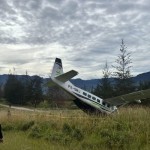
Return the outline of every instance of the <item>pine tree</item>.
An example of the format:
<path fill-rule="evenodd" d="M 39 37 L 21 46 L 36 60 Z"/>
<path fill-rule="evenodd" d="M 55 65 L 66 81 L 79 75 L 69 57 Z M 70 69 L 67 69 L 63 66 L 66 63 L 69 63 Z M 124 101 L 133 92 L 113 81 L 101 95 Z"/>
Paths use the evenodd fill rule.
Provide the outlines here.
<path fill-rule="evenodd" d="M 2 85 L 0 85 L 0 100 L 3 96 L 3 94 Z"/>
<path fill-rule="evenodd" d="M 28 73 L 26 73 L 24 85 L 24 92 L 23 96 L 24 94 L 24 99 L 26 102 L 26 103 L 34 105 L 35 108 L 37 105 L 38 104 L 43 100 L 43 94 L 41 85 L 42 83 L 42 79 L 40 77 L 36 76 L 31 77 L 26 74 Z"/>
<path fill-rule="evenodd" d="M 114 96 L 113 95 L 113 88 L 110 81 L 109 76 L 110 78 L 111 72 L 109 70 L 108 64 L 106 60 L 106 62 L 103 70 L 103 77 L 95 89 L 93 93 L 98 96 L 104 99 L 110 97 Z"/>
<path fill-rule="evenodd" d="M 26 73 L 24 85 L 24 98 L 26 102 L 27 103 L 31 103 L 32 99 L 32 94 L 33 96 L 32 91 L 33 91 L 32 88 L 32 82 L 31 77 L 26 74 L 28 73 Z"/>
<path fill-rule="evenodd" d="M 117 59 L 116 60 L 116 66 L 112 66 L 114 67 L 116 71 L 114 73 L 115 78 L 116 76 L 115 81 L 115 89 L 116 95 L 120 95 L 128 93 L 133 91 L 134 89 L 133 81 L 132 80 L 132 76 L 130 70 L 132 61 L 131 63 L 131 54 L 127 52 L 127 48 L 124 43 L 124 41 L 122 38 L 120 50 L 120 54 L 119 54 Z"/>
<path fill-rule="evenodd" d="M 42 89 L 41 85 L 42 81 L 42 79 L 40 77 L 36 76 L 32 79 L 32 83 L 31 81 L 32 85 L 32 103 L 34 103 L 34 107 L 36 108 L 37 104 L 41 102 L 43 98 Z"/>
<path fill-rule="evenodd" d="M 142 81 L 144 82 L 140 81 L 138 88 L 138 90 L 142 90 L 149 89 L 150 87 L 150 81 Z"/>
<path fill-rule="evenodd" d="M 15 75 L 11 74 L 8 76 L 8 79 L 5 85 L 4 91 L 4 95 L 7 101 L 11 104 L 22 104 L 24 103 L 23 98 L 23 93 L 24 87 L 23 85 Z"/>

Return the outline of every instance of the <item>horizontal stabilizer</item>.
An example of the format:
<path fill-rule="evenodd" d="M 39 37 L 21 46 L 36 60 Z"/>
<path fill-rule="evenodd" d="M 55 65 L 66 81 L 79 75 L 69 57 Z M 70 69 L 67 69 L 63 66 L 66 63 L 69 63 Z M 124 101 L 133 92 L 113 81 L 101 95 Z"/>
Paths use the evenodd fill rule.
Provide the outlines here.
<path fill-rule="evenodd" d="M 111 98 L 110 98 L 103 100 L 111 105 L 116 106 L 120 106 L 131 102 L 144 99 L 149 98 L 150 98 L 150 89 L 146 89 L 148 90 L 143 90 L 127 94 Z"/>
<path fill-rule="evenodd" d="M 60 75 L 56 77 L 55 78 L 60 81 L 63 82 L 65 82 L 69 80 L 78 74 L 78 72 L 74 70 L 72 70 L 68 72 Z"/>

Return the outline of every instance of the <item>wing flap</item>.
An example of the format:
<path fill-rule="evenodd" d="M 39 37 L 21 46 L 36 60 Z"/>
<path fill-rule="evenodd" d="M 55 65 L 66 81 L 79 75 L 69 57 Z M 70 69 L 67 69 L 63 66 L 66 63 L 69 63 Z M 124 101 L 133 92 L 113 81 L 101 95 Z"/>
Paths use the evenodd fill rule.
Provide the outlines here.
<path fill-rule="evenodd" d="M 55 78 L 60 81 L 63 82 L 65 82 L 69 80 L 78 74 L 78 72 L 74 70 L 72 70 L 68 72 L 60 75 L 56 77 Z"/>
<path fill-rule="evenodd" d="M 118 106 L 128 103 L 130 103 L 130 102 L 143 99 L 150 98 L 150 89 L 146 89 L 148 90 L 143 90 L 127 94 L 111 98 L 103 100 L 105 101 L 111 105 Z"/>

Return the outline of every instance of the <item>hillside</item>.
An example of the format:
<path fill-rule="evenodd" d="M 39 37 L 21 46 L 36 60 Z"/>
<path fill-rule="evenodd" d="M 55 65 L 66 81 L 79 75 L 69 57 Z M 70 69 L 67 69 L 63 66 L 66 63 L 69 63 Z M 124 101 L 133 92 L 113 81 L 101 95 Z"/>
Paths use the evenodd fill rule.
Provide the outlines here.
<path fill-rule="evenodd" d="M 72 79 L 71 82 L 77 86 L 84 89 L 86 88 L 88 90 L 92 88 L 93 86 L 93 88 L 97 86 L 96 85 L 100 82 L 101 82 L 102 79 L 94 79 L 88 80 L 76 79 Z M 133 80 L 136 85 L 140 83 L 138 82 L 141 82 L 150 81 L 150 72 L 145 72 L 147 73 L 143 73 L 138 75 L 134 77 L 133 76 Z M 110 78 L 111 81 L 115 80 L 113 79 L 115 78 Z"/>
<path fill-rule="evenodd" d="M 95 88 L 98 83 L 101 82 L 102 79 L 93 79 L 89 80 L 77 79 L 71 79 L 71 82 L 75 85 L 83 89 L 90 90 L 91 88 Z M 134 77 L 133 78 L 133 82 L 134 80 L 135 84 L 137 84 L 142 81 L 142 82 L 149 81 L 150 81 L 150 72 L 145 72 L 147 73 L 143 73 L 138 75 Z M 5 84 L 8 77 L 8 75 L 4 74 L 5 75 L 0 75 L 0 85 L 4 85 Z M 20 80 L 24 80 L 25 79 L 25 75 L 17 75 L 17 76 Z M 44 84 L 48 79 L 46 78 L 42 78 Z M 115 79 L 111 78 L 109 79 L 112 81 Z M 28 77 L 32 78 L 35 76 L 29 76 Z"/>

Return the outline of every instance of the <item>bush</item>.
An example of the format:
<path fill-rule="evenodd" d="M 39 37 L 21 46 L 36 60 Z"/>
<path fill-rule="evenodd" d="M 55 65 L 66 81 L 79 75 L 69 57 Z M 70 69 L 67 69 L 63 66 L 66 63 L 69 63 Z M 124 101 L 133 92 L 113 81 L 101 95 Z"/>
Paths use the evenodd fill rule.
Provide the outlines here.
<path fill-rule="evenodd" d="M 22 124 L 21 129 L 23 131 L 25 131 L 29 129 L 34 125 L 34 121 L 30 121 L 28 122 L 24 122 L 26 123 Z"/>
<path fill-rule="evenodd" d="M 11 123 L 6 123 L 8 124 L 3 124 L 2 129 L 4 131 L 8 131 L 16 129 L 15 128 L 15 126 Z"/>
<path fill-rule="evenodd" d="M 126 147 L 127 149 L 127 147 L 130 143 L 131 141 L 132 143 L 132 137 L 129 132 L 123 131 L 116 131 L 105 129 L 101 131 L 101 137 L 103 140 L 106 146 L 107 146 L 111 149 L 113 148 L 117 148 L 122 149 Z"/>
<path fill-rule="evenodd" d="M 81 131 L 81 130 L 75 128 L 72 132 L 72 137 L 75 139 L 79 141 L 83 140 L 84 137 Z"/>
<path fill-rule="evenodd" d="M 62 132 L 65 134 L 70 135 L 72 131 L 71 127 L 66 123 L 63 124 Z"/>
<path fill-rule="evenodd" d="M 42 136 L 40 127 L 36 124 L 33 126 L 32 125 L 31 131 L 30 131 L 28 136 L 34 138 L 41 138 Z"/>
<path fill-rule="evenodd" d="M 62 132 L 67 135 L 73 140 L 74 139 L 78 141 L 83 140 L 83 136 L 84 138 L 83 134 L 80 129 L 79 129 L 74 126 L 70 126 L 66 123 L 63 125 Z"/>

